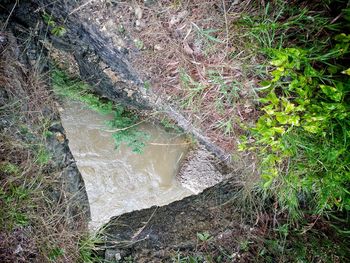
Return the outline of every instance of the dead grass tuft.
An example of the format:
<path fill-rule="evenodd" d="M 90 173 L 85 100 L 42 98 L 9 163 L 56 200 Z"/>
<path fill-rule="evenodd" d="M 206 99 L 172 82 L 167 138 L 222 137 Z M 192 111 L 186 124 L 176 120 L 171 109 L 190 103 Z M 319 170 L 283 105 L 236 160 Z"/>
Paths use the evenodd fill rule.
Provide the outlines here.
<path fill-rule="evenodd" d="M 31 68 L 26 64 L 19 62 L 19 48 L 15 38 L 10 33 L 6 33 L 8 43 L 0 53 L 0 107 L 1 111 L 0 136 L 0 262 L 78 262 L 80 257 L 79 242 L 86 234 L 86 223 L 83 215 L 77 214 L 76 218 L 72 218 L 68 210 L 72 196 L 68 196 L 62 183 L 62 168 L 58 167 L 51 159 L 51 155 L 46 146 L 46 135 L 49 125 L 57 116 L 50 93 L 47 89 L 44 79 L 37 68 Z"/>
<path fill-rule="evenodd" d="M 257 63 L 257 58 L 247 51 L 245 43 L 235 23 L 243 11 L 253 6 L 252 1 L 232 1 L 214 0 L 196 1 L 160 1 L 150 4 L 139 1 L 132 4 L 128 1 L 118 4 L 119 11 L 122 15 L 117 21 L 133 39 L 135 52 L 131 54 L 133 64 L 142 75 L 144 80 L 148 81 L 154 92 L 168 102 L 179 106 L 190 121 L 200 128 L 218 145 L 230 153 L 236 145 L 236 139 L 242 132 L 240 126 L 241 122 L 254 119 L 258 116 L 253 103 L 255 96 L 254 89 L 257 81 L 248 76 L 246 67 Z"/>

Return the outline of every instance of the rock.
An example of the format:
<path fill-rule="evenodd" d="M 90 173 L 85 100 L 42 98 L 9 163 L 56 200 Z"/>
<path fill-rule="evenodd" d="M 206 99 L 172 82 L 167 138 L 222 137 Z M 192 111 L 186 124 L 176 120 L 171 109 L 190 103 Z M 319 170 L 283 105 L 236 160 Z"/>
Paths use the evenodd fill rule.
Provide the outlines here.
<path fill-rule="evenodd" d="M 106 249 L 105 252 L 104 257 L 106 261 L 111 262 L 119 262 L 121 261 L 124 256 L 125 258 L 125 253 L 122 254 L 120 250 L 114 249 Z"/>
<path fill-rule="evenodd" d="M 142 18 L 143 12 L 140 6 L 136 4 L 135 8 L 134 9 L 135 15 L 138 20 L 141 20 Z"/>
<path fill-rule="evenodd" d="M 225 173 L 225 169 L 219 166 L 220 162 L 212 153 L 207 150 L 202 145 L 196 149 L 192 150 L 188 155 L 186 159 L 179 172 L 178 177 L 182 185 L 190 190 L 195 193 L 199 193 L 205 189 L 219 183 L 225 179 L 229 178 L 231 175 Z"/>
<path fill-rule="evenodd" d="M 157 45 L 154 45 L 154 50 L 160 51 L 165 49 L 159 44 L 155 44 Z"/>
<path fill-rule="evenodd" d="M 186 17 L 189 13 L 187 10 L 186 10 L 179 12 L 179 13 L 172 17 L 171 18 L 169 22 L 169 27 L 171 27 L 177 24 Z"/>
<path fill-rule="evenodd" d="M 55 135 L 56 138 L 60 143 L 64 143 L 65 139 L 65 137 L 62 133 L 58 132 L 56 132 Z"/>

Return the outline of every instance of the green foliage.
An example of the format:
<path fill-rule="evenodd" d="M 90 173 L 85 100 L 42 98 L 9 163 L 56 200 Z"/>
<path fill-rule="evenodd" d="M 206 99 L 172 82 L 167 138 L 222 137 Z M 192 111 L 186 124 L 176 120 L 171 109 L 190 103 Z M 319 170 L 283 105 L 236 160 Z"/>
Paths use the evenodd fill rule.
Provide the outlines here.
<path fill-rule="evenodd" d="M 66 31 L 65 27 L 61 25 L 56 25 L 58 24 L 54 21 L 53 17 L 45 12 L 42 15 L 44 22 L 51 28 L 50 32 L 54 35 L 58 37 L 61 37 L 66 34 L 67 31 Z"/>
<path fill-rule="evenodd" d="M 195 27 L 195 28 L 199 38 L 200 38 L 207 42 L 224 43 L 221 40 L 213 36 L 213 34 L 217 33 L 219 30 L 213 29 L 203 29 L 199 27 L 194 23 L 191 24 Z"/>
<path fill-rule="evenodd" d="M 58 247 L 53 247 L 48 254 L 48 257 L 50 261 L 55 262 L 56 262 L 58 258 L 64 255 L 64 250 L 62 248 Z"/>
<path fill-rule="evenodd" d="M 350 193 L 348 189 L 350 181 L 350 160 L 348 154 L 350 147 L 350 125 L 349 121 L 350 109 L 348 94 L 350 90 L 350 84 L 348 76 L 340 74 L 345 69 L 336 62 L 349 52 L 349 35 L 339 34 L 334 38 L 335 44 L 332 48 L 316 54 L 308 49 L 292 48 L 269 49 L 268 53 L 271 58 L 270 64 L 274 67 L 270 72 L 270 80 L 261 82 L 262 90 L 265 95 L 260 100 L 264 114 L 260 117 L 252 130 L 255 141 L 249 149 L 257 151 L 261 158 L 261 176 L 264 182 L 263 187 L 267 190 L 277 191 L 277 197 L 282 207 L 288 209 L 293 217 L 297 217 L 300 203 L 300 195 L 307 199 L 308 205 L 316 214 L 321 214 L 326 210 L 336 209 L 350 211 Z"/>
<path fill-rule="evenodd" d="M 145 146 L 145 142 L 149 139 L 150 135 L 145 132 L 135 128 L 135 125 L 139 120 L 137 116 L 134 113 L 126 111 L 122 106 L 116 106 L 114 110 L 114 116 L 113 120 L 109 121 L 108 124 L 110 127 L 114 128 L 118 131 L 111 136 L 115 139 L 116 148 L 120 147 L 121 144 L 124 143 L 131 148 L 133 152 L 138 153 L 142 153 L 143 149 Z"/>
<path fill-rule="evenodd" d="M 297 231 L 290 231 L 283 239 L 279 238 L 272 233 L 270 237 L 265 239 L 263 245 L 259 248 L 259 252 L 257 256 L 257 262 L 336 262 L 334 261 L 342 262 L 348 262 L 348 257 L 349 249 L 347 245 L 347 240 L 336 239 L 330 235 L 326 235 L 323 233 L 316 231 L 309 231 L 306 235 L 302 235 Z"/>
<path fill-rule="evenodd" d="M 183 133 L 183 132 L 180 127 L 179 127 L 172 121 L 166 117 L 165 117 L 160 120 L 160 124 L 164 127 L 167 132 L 171 132 L 181 134 L 179 133 Z"/>
<path fill-rule="evenodd" d="M 248 28 L 245 36 L 252 40 L 253 42 L 258 44 L 257 49 L 280 48 L 289 44 L 290 46 L 292 42 L 304 43 L 303 44 L 308 45 L 311 38 L 318 34 L 325 29 L 329 29 L 338 30 L 338 24 L 332 24 L 330 19 L 323 15 L 323 12 L 317 12 L 311 11 L 306 7 L 298 7 L 285 1 L 278 0 L 273 2 L 268 2 L 260 12 L 255 16 L 243 14 L 238 25 Z M 317 42 L 320 44 L 325 41 L 327 42 L 327 37 Z M 310 45 L 310 48 L 318 48 L 318 45 Z"/>
<path fill-rule="evenodd" d="M 113 103 L 110 101 L 104 101 L 92 93 L 90 86 L 86 83 L 78 80 L 70 79 L 64 71 L 57 69 L 53 69 L 51 73 L 52 79 L 52 86 L 55 93 L 60 96 L 67 97 L 74 100 L 82 102 L 86 105 L 91 109 L 101 114 L 109 114 L 113 113 Z"/>
<path fill-rule="evenodd" d="M 247 252 L 249 250 L 249 246 L 251 242 L 248 240 L 244 240 L 240 242 L 239 245 L 240 251 Z"/>
<path fill-rule="evenodd" d="M 197 237 L 200 241 L 205 242 L 210 241 L 208 240 L 212 239 L 211 235 L 207 232 L 202 232 L 204 233 L 197 233 Z"/>
<path fill-rule="evenodd" d="M 85 236 L 84 236 L 80 239 L 79 244 L 79 249 L 80 261 L 78 262 L 87 263 L 96 263 L 105 262 L 93 252 L 96 251 L 96 245 L 100 243 L 104 243 L 97 237 L 97 235 L 90 234 Z"/>
<path fill-rule="evenodd" d="M 216 101 L 221 102 L 223 97 L 224 98 L 226 102 L 234 106 L 235 100 L 239 98 L 239 93 L 241 84 L 239 82 L 235 81 L 229 84 L 226 83 L 225 80 L 221 74 L 217 71 L 209 70 L 208 72 L 210 84 L 217 86 L 220 98 Z"/>
<path fill-rule="evenodd" d="M 9 162 L 5 162 L 0 164 L 0 172 L 9 174 L 13 175 L 17 175 L 19 174 L 21 170 L 19 166 L 11 163 Z"/>
<path fill-rule="evenodd" d="M 26 211 L 23 208 L 27 202 L 30 192 L 26 187 L 22 186 L 17 186 L 14 184 L 10 183 L 8 187 L 4 187 L 0 188 L 0 201 L 1 205 L 0 210 L 0 217 L 1 225 L 0 229 L 7 228 L 5 229 L 11 230 L 19 226 L 24 226 L 28 225 L 29 221 Z"/>
<path fill-rule="evenodd" d="M 47 165 L 51 158 L 51 156 L 47 150 L 44 145 L 39 145 L 38 150 L 36 152 L 36 162 L 40 165 Z"/>
<path fill-rule="evenodd" d="M 106 124 L 115 131 L 112 135 L 114 139 L 116 148 L 120 147 L 121 143 L 126 143 L 127 146 L 131 148 L 134 153 L 142 153 L 145 143 L 149 138 L 148 134 L 138 129 L 137 125 L 139 121 L 139 117 L 134 112 L 128 111 L 120 105 L 114 105 L 111 101 L 103 100 L 94 94 L 93 94 L 89 85 L 81 81 L 71 79 L 62 71 L 55 68 L 52 72 L 52 83 L 54 91 L 58 95 L 82 102 L 91 109 L 101 114 L 111 114 L 115 117 Z"/>
<path fill-rule="evenodd" d="M 180 69 L 180 80 L 182 87 L 188 91 L 188 93 L 185 97 L 181 99 L 182 103 L 181 106 L 184 108 L 190 108 L 194 111 L 198 106 L 196 105 L 200 102 L 196 101 L 203 96 L 202 95 L 206 88 L 206 86 L 194 80 L 184 69 Z"/>

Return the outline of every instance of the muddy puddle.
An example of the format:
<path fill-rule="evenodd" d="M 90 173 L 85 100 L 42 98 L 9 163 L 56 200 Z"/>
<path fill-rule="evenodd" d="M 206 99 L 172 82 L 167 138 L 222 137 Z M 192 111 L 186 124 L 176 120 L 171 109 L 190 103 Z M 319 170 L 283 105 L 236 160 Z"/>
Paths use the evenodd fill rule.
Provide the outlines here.
<path fill-rule="evenodd" d="M 123 146 L 116 150 L 111 133 L 107 132 L 108 127 L 104 124 L 112 116 L 104 116 L 88 109 L 80 103 L 69 101 L 64 104 L 64 109 L 61 113 L 62 122 L 69 140 L 69 145 L 84 179 L 90 204 L 92 220 L 90 226 L 95 229 L 108 221 L 111 217 L 135 210 L 150 207 L 154 205 L 164 205 L 193 194 L 190 190 L 184 188 L 176 178 L 177 173 L 181 163 L 188 151 L 188 146 L 182 136 L 165 132 L 162 128 L 151 124 L 143 124 L 139 127 L 147 132 L 152 136 L 142 154 L 133 153 L 130 148 Z"/>

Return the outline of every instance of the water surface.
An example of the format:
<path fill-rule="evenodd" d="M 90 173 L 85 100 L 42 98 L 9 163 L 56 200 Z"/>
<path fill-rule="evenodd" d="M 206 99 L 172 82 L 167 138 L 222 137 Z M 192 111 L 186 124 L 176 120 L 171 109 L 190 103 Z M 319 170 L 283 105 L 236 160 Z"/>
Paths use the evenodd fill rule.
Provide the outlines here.
<path fill-rule="evenodd" d="M 96 228 L 107 222 L 110 217 L 156 205 L 164 205 L 192 194 L 192 192 L 181 185 L 176 178 L 177 171 L 188 150 L 188 146 L 183 137 L 165 132 L 162 128 L 149 124 L 143 124 L 139 127 L 152 135 L 142 154 L 133 153 L 129 147 L 122 146 L 116 151 L 112 135 L 104 123 L 112 116 L 103 116 L 87 108 L 80 103 L 69 101 L 64 104 L 64 109 L 61 113 L 62 122 L 69 140 L 69 145 L 84 180 L 89 199 L 92 219 L 91 227 Z"/>

